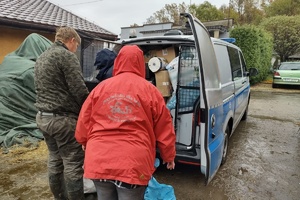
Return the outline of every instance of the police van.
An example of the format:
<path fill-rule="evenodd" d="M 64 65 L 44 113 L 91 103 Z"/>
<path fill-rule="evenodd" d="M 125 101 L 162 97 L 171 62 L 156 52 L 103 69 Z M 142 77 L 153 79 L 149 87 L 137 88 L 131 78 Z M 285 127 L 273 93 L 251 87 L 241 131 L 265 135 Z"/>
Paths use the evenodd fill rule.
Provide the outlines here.
<path fill-rule="evenodd" d="M 229 139 L 241 120 L 247 119 L 248 106 L 250 98 L 250 89 L 249 76 L 258 74 L 255 68 L 247 69 L 242 52 L 238 47 L 231 43 L 219 39 L 211 38 L 205 26 L 197 19 L 188 13 L 184 13 L 180 15 L 186 19 L 191 35 L 179 35 L 167 34 L 160 36 L 133 38 L 121 41 L 121 45 L 137 45 L 143 50 L 145 59 L 145 65 L 147 72 L 147 79 L 155 84 L 162 93 L 164 97 L 172 115 L 176 136 L 176 162 L 200 166 L 201 173 L 205 174 L 206 184 L 210 181 L 216 173 L 218 169 L 226 160 Z"/>

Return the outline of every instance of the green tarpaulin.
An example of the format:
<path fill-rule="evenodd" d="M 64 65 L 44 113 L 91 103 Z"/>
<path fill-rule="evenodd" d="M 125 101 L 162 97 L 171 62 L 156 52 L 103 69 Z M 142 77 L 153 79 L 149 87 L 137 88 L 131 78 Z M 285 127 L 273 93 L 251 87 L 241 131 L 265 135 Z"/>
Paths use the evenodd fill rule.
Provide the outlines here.
<path fill-rule="evenodd" d="M 32 143 L 34 144 L 43 139 L 41 132 L 36 128 L 35 118 L 37 111 L 34 105 L 36 97 L 34 83 L 34 67 L 36 59 L 48 48 L 52 45 L 52 42 L 43 36 L 33 33 L 28 36 L 19 47 L 17 50 L 5 56 L 4 61 L 0 65 L 0 146 L 9 147 L 16 144 Z"/>

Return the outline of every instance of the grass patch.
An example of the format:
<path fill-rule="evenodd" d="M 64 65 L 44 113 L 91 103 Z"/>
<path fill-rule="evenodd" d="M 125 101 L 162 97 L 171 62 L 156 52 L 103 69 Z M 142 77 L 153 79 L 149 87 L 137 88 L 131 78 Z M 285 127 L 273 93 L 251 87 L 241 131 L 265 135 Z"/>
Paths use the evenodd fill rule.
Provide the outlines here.
<path fill-rule="evenodd" d="M 261 82 L 263 83 L 272 84 L 273 82 L 273 74 L 269 74 L 266 78 L 266 79 Z"/>

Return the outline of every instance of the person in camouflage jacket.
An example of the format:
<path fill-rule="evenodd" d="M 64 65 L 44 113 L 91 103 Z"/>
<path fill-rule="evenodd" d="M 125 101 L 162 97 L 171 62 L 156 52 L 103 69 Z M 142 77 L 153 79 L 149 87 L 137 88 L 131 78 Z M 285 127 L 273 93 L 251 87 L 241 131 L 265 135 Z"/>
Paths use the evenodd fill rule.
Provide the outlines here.
<path fill-rule="evenodd" d="M 80 144 L 77 143 L 74 136 L 78 116 L 82 105 L 88 95 L 88 91 L 83 78 L 79 61 L 75 53 L 81 41 L 80 37 L 74 29 L 69 27 L 59 27 L 56 32 L 55 41 L 52 46 L 43 53 L 37 60 L 35 66 L 35 75 L 34 75 L 36 94 L 36 101 L 35 105 L 38 111 L 36 118 L 37 125 L 43 134 L 49 151 L 48 166 L 48 175 L 50 187 L 55 199 L 64 199 L 77 200 L 84 199 L 83 186 L 83 165 L 84 153 Z"/>

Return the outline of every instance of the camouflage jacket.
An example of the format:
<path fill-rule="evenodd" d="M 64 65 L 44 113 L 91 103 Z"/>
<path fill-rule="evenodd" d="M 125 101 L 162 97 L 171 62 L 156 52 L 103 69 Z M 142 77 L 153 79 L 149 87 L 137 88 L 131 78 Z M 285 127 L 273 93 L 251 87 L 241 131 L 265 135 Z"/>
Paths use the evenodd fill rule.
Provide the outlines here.
<path fill-rule="evenodd" d="M 36 100 L 35 107 L 40 111 L 56 113 L 70 113 L 78 115 L 80 111 L 82 105 L 86 98 L 88 94 L 88 90 L 84 82 L 79 61 L 77 57 L 74 53 L 70 52 L 64 44 L 60 42 L 55 42 L 50 48 L 43 53 L 41 55 L 37 60 L 35 66 L 35 75 L 34 75 L 36 94 Z"/>

